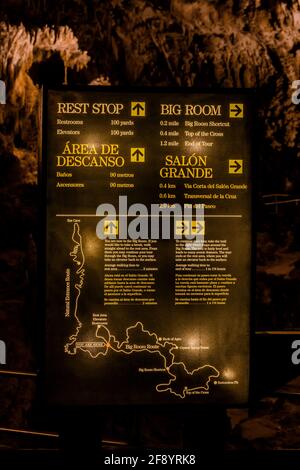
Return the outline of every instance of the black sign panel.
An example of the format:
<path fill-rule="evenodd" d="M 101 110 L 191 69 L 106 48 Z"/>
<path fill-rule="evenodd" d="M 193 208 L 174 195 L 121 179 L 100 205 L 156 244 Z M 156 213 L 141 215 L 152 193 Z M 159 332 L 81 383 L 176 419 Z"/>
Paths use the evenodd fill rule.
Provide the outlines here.
<path fill-rule="evenodd" d="M 250 154 L 251 94 L 241 91 L 206 92 L 202 91 L 138 90 L 123 91 L 110 87 L 90 87 L 83 90 L 60 89 L 44 91 L 43 132 L 43 173 L 47 200 L 46 217 L 46 387 L 49 403 L 75 405 L 187 403 L 240 404 L 248 400 L 251 261 L 251 205 Z M 202 209 L 205 215 L 195 217 L 194 211 Z M 183 218 L 185 211 L 192 211 L 192 218 Z"/>

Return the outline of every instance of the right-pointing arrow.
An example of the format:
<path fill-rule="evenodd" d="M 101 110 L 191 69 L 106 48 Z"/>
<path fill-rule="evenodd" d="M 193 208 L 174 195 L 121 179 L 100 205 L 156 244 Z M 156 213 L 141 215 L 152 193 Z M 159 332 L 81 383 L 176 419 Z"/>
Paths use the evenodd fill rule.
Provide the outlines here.
<path fill-rule="evenodd" d="M 235 173 L 237 173 L 242 167 L 242 165 L 236 160 L 234 160 L 234 164 L 232 164 L 231 163 L 230 168 L 233 168 Z"/>
<path fill-rule="evenodd" d="M 203 225 L 199 223 L 196 225 L 196 233 L 200 233 L 203 229 Z"/>
<path fill-rule="evenodd" d="M 242 112 L 242 109 L 237 103 L 233 109 L 233 111 L 236 117 Z"/>
<path fill-rule="evenodd" d="M 180 229 L 181 229 L 181 232 L 183 235 L 188 228 L 188 226 L 183 222 L 182 221 L 182 225 Z"/>
<path fill-rule="evenodd" d="M 229 106 L 229 117 L 232 118 L 243 118 L 244 114 L 244 104 L 242 103 L 230 103 Z"/>
<path fill-rule="evenodd" d="M 183 221 L 176 221 L 176 234 L 179 235 L 184 235 L 186 231 L 187 231 L 189 226 Z"/>

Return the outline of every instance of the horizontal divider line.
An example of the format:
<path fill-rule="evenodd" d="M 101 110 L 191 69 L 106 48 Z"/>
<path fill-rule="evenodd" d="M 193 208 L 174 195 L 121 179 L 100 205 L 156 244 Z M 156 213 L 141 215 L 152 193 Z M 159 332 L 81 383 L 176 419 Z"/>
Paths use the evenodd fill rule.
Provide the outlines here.
<path fill-rule="evenodd" d="M 176 215 L 172 214 L 152 214 L 146 214 L 148 215 L 142 214 L 138 215 L 118 214 L 109 215 L 85 214 L 56 214 L 56 217 L 98 217 L 96 218 L 103 217 L 125 217 L 129 218 L 144 217 L 165 217 L 169 218 L 172 217 L 176 218 Z M 219 214 L 215 215 L 201 215 L 201 220 L 209 217 L 212 218 L 240 218 L 244 217 L 240 214 Z M 179 219 L 189 219 L 194 220 L 196 219 L 191 216 L 184 217 L 184 214 L 178 216 Z"/>
<path fill-rule="evenodd" d="M 257 335 L 282 335 L 280 336 L 287 335 L 300 335 L 300 329 L 298 330 L 272 330 L 266 331 L 263 330 L 255 331 L 256 336 Z"/>
<path fill-rule="evenodd" d="M 59 434 L 54 432 L 44 432 L 32 431 L 20 429 L 6 428 L 0 427 L 0 432 L 5 432 L 18 434 L 22 434 L 34 436 L 48 437 L 55 438 L 59 438 Z M 127 446 L 128 444 L 127 442 L 123 441 L 118 441 L 107 439 L 103 439 L 101 442 L 104 444 L 112 445 Z"/>
<path fill-rule="evenodd" d="M 33 377 L 37 377 L 37 372 L 24 372 L 20 371 L 4 370 L 0 369 L 0 375 L 5 375 L 18 376 Z"/>
<path fill-rule="evenodd" d="M 53 437 L 58 438 L 59 436 L 59 434 L 58 433 L 42 432 L 32 431 L 19 429 L 5 428 L 0 427 L 0 432 L 7 432 L 12 433 L 29 435 L 36 436 Z"/>

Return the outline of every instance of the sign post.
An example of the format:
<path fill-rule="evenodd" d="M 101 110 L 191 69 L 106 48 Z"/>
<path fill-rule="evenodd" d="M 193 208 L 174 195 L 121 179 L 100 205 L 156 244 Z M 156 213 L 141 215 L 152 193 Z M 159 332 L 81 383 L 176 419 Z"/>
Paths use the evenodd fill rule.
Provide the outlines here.
<path fill-rule="evenodd" d="M 46 389 L 49 402 L 57 405 L 152 404 L 244 404 L 248 400 L 251 279 L 251 95 L 245 91 L 220 91 L 145 89 L 124 91 L 110 87 L 75 89 L 44 90 L 42 172 L 46 199 L 45 259 L 46 349 Z"/>

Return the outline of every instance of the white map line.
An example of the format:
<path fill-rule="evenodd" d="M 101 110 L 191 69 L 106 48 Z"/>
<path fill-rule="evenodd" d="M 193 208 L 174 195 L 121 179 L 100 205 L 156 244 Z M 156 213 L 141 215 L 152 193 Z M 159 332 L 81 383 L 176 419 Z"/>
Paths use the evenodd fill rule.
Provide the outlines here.
<path fill-rule="evenodd" d="M 72 355 L 76 354 L 78 350 L 88 353 L 91 358 L 95 359 L 100 356 L 106 356 L 111 349 L 116 353 L 128 355 L 135 353 L 146 352 L 153 354 L 157 353 L 163 358 L 164 368 L 171 377 L 168 383 L 161 383 L 156 385 L 156 391 L 160 393 L 168 391 L 180 398 L 184 399 L 187 393 L 202 389 L 209 390 L 209 383 L 212 377 L 217 377 L 221 374 L 213 365 L 206 364 L 190 371 L 187 368 L 185 363 L 181 361 L 177 362 L 173 350 L 177 350 L 178 346 L 174 343 L 167 341 L 162 342 L 159 338 L 157 334 L 146 329 L 141 321 L 138 321 L 133 325 L 126 328 L 126 339 L 122 342 L 116 339 L 116 336 L 111 334 L 110 329 L 103 325 L 98 325 L 95 335 L 102 342 L 101 347 L 105 349 L 96 353 L 92 353 L 91 348 L 96 348 L 100 342 L 92 341 L 77 341 L 81 329 L 83 325 L 78 316 L 78 307 L 81 291 L 84 285 L 85 271 L 85 258 L 79 224 L 76 222 L 73 229 L 72 240 L 75 244 L 72 251 L 69 253 L 74 263 L 78 265 L 76 273 L 79 277 L 79 283 L 74 284 L 77 292 L 74 309 L 74 317 L 77 321 L 76 332 L 68 338 L 72 342 L 65 344 L 65 353 Z M 188 376 L 192 376 L 196 373 L 207 368 L 211 368 L 213 373 L 208 375 L 204 385 L 196 386 L 192 388 L 184 387 L 182 393 L 177 393 L 172 389 L 171 384 L 177 380 L 177 376 L 169 370 L 174 366 L 182 366 L 185 372 Z M 146 346 L 137 349 L 131 348 L 126 349 L 126 346 L 134 346 L 130 342 L 130 332 L 139 329 L 155 341 L 150 345 L 157 345 L 158 349 L 150 349 Z M 161 352 L 162 349 L 169 348 L 168 353 L 170 356 L 170 363 L 167 359 L 166 355 Z M 80 252 L 82 261 L 79 261 L 78 253 Z M 69 348 L 74 345 L 73 351 Z M 100 335 L 98 335 L 100 330 L 103 330 Z M 90 344 L 89 348 L 84 344 Z"/>
<path fill-rule="evenodd" d="M 75 244 L 73 250 L 69 253 L 72 258 L 74 263 L 78 265 L 76 272 L 79 276 L 79 283 L 75 283 L 75 289 L 77 290 L 77 294 L 75 300 L 74 312 L 74 316 L 77 322 L 76 333 L 69 337 L 72 345 L 76 340 L 80 330 L 82 326 L 82 324 L 77 315 L 78 311 L 78 306 L 79 298 L 81 294 L 81 290 L 84 284 L 85 271 L 84 267 L 85 263 L 85 257 L 82 246 L 82 237 L 80 233 L 79 223 L 74 223 L 72 238 L 72 240 Z M 82 261 L 78 261 L 78 251 L 80 250 Z M 80 241 L 75 240 L 76 235 Z M 73 354 L 69 352 L 64 350 L 70 354 Z M 76 354 L 76 351 L 72 353 Z M 65 348 L 68 346 L 66 344 Z"/>

